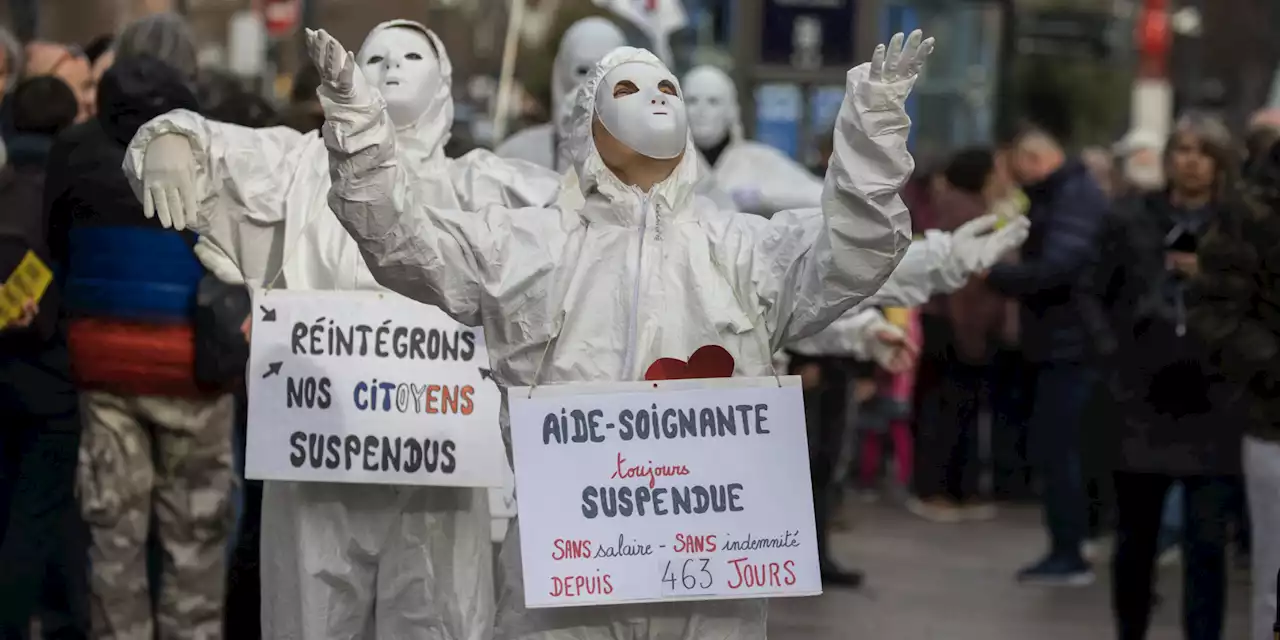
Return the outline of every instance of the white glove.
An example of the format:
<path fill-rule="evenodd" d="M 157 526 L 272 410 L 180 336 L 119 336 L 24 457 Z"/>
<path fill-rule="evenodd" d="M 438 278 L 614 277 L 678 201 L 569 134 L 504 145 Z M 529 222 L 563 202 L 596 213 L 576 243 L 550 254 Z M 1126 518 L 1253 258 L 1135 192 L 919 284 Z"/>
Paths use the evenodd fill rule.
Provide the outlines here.
<path fill-rule="evenodd" d="M 157 216 L 164 227 L 181 231 L 196 222 L 198 214 L 195 195 L 195 159 L 190 140 L 182 134 L 169 133 L 158 136 L 149 143 L 146 149 L 142 170 L 143 194 L 143 212 L 148 219 Z"/>
<path fill-rule="evenodd" d="M 867 310 L 863 314 L 874 314 L 875 318 L 865 317 L 865 323 L 859 327 L 860 350 L 880 367 L 889 372 L 895 374 L 908 370 L 913 364 L 918 347 L 910 342 L 905 332 L 899 327 L 891 323 L 877 310 Z"/>
<path fill-rule="evenodd" d="M 244 278 L 235 262 L 224 252 L 210 241 L 208 237 L 201 235 L 193 248 L 195 255 L 207 271 L 225 283 L 234 284 L 244 284 Z"/>
<path fill-rule="evenodd" d="M 996 214 L 987 214 L 966 223 L 954 232 L 951 245 L 951 254 L 948 261 L 948 268 L 955 270 L 955 275 L 965 279 L 974 274 L 991 268 L 1011 251 L 1021 246 L 1028 236 L 1030 223 L 1026 216 L 1018 216 L 1007 220 L 1003 227 L 999 228 L 1002 217 Z"/>
<path fill-rule="evenodd" d="M 369 86 L 355 63 L 355 55 L 347 50 L 332 36 L 324 30 L 316 30 L 306 29 L 306 37 L 309 54 L 320 75 L 323 87 L 329 90 L 331 97 L 345 101 L 368 98 Z"/>
<path fill-rule="evenodd" d="M 868 79 L 871 83 L 882 84 L 890 84 L 913 78 L 919 74 L 926 60 L 934 49 L 934 37 L 924 39 L 921 31 L 917 29 L 904 39 L 904 35 L 900 32 L 894 35 L 887 47 L 883 44 L 878 45 L 873 54 Z"/>

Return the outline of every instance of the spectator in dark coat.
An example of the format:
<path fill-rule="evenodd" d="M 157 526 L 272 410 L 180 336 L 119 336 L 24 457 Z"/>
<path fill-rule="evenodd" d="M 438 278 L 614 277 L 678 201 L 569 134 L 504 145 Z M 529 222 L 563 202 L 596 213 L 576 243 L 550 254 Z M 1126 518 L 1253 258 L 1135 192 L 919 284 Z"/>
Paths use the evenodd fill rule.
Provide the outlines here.
<path fill-rule="evenodd" d="M 1209 342 L 1213 361 L 1244 390 L 1242 396 L 1251 412 L 1242 452 L 1252 531 L 1252 591 L 1251 640 L 1270 637 L 1276 614 L 1277 585 L 1275 572 L 1280 563 L 1280 539 L 1275 534 L 1280 525 L 1280 401 L 1275 390 L 1280 387 L 1280 292 L 1280 260 L 1276 260 L 1280 239 L 1280 139 L 1267 148 L 1258 143 L 1245 166 L 1241 192 L 1224 207 L 1223 214 L 1200 244 L 1198 255 L 1199 275 L 1194 279 L 1189 300 L 1189 324 Z"/>
<path fill-rule="evenodd" d="M 1013 174 L 1023 186 L 1030 203 L 1031 230 L 1019 264 L 999 264 L 986 276 L 986 283 L 995 291 L 1020 300 L 1020 327 L 1023 352 L 1034 372 L 1034 403 L 1028 426 L 1030 455 L 1042 478 L 1045 519 L 1052 543 L 1048 556 L 1019 572 L 1020 582 L 1081 587 L 1094 579 L 1091 568 L 1081 555 L 1081 545 L 1087 533 L 1087 505 L 1081 476 L 1080 443 L 1083 410 L 1095 385 L 1094 367 L 1090 364 L 1093 312 L 1089 310 L 1085 283 L 1098 258 L 1097 242 L 1110 204 L 1083 164 L 1068 157 L 1057 140 L 1040 129 L 1027 129 L 1015 138 L 1010 157 Z"/>
<path fill-rule="evenodd" d="M 1227 381 L 1212 363 L 1210 348 L 1200 336 L 1188 330 L 1187 288 L 1200 267 L 1195 253 L 1202 238 L 1222 215 L 1227 193 L 1234 181 L 1233 145 L 1225 126 L 1216 120 L 1191 117 L 1180 121 L 1164 150 L 1168 189 L 1132 197 L 1118 205 L 1104 240 L 1104 260 L 1098 274 L 1105 280 L 1115 349 L 1107 360 L 1108 382 L 1119 414 L 1114 429 L 1116 445 L 1114 484 L 1117 512 L 1117 535 L 1111 592 L 1119 639 L 1145 639 L 1150 620 L 1153 574 L 1162 511 L 1169 488 L 1177 481 L 1184 487 L 1184 626 L 1188 640 L 1215 640 L 1221 637 L 1226 595 L 1227 510 L 1234 477 L 1238 475 L 1241 437 L 1247 417 L 1239 400 L 1241 388 Z"/>
<path fill-rule="evenodd" d="M 42 622 L 47 637 L 85 638 L 88 630 L 88 600 L 82 526 L 73 490 L 81 430 L 77 394 L 71 378 L 67 349 L 59 310 L 59 288 L 56 282 L 44 291 L 31 324 L 0 327 L 0 412 L 5 427 L 0 430 L 0 572 L 0 638 L 26 637 L 30 622 L 44 596 Z M 0 171 L 0 281 L 9 277 L 29 250 L 55 271 L 66 261 L 65 245 L 50 244 L 50 221 L 42 205 L 45 163 L 55 136 L 75 120 L 79 110 L 76 95 L 61 79 L 49 76 L 24 80 L 7 99 L 11 102 L 10 163 Z"/>
<path fill-rule="evenodd" d="M 228 527 L 233 470 L 230 463 L 234 401 L 230 395 L 203 387 L 195 377 L 195 302 L 197 287 L 206 272 L 192 251 L 193 238 L 148 220 L 121 169 L 128 142 L 143 123 L 175 108 L 196 109 L 194 49 L 186 23 L 178 16 L 160 13 L 134 22 L 120 34 L 117 61 L 102 78 L 98 117 L 63 134 L 51 154 L 45 200 L 54 216 L 70 220 L 70 256 L 64 302 L 69 312 L 68 339 L 76 381 L 83 394 L 84 433 L 79 470 L 80 502 L 91 533 L 90 559 L 98 568 L 91 582 L 93 635 L 127 634 L 165 637 L 180 634 L 215 637 L 221 632 Z M 154 515 L 156 537 L 165 550 L 153 614 L 144 551 Z M 201 509 L 190 510 L 192 495 L 200 496 Z M 153 460 L 150 451 L 164 452 Z"/>
<path fill-rule="evenodd" d="M 941 353 L 939 393 L 922 402 L 922 414 L 917 435 L 915 480 L 917 500 L 908 502 L 909 509 L 923 518 L 940 522 L 955 522 L 965 519 L 984 519 L 994 516 L 994 507 L 979 497 L 978 488 L 981 465 L 978 437 L 979 412 L 983 405 L 990 406 L 984 390 L 989 389 L 989 373 L 998 337 L 1006 326 L 1006 300 L 980 281 L 972 281 L 951 294 L 934 298 L 949 331 Z M 978 148 L 959 151 L 944 168 L 946 183 L 934 196 L 935 221 L 939 229 L 949 232 L 984 214 L 1010 190 L 991 150 Z"/>

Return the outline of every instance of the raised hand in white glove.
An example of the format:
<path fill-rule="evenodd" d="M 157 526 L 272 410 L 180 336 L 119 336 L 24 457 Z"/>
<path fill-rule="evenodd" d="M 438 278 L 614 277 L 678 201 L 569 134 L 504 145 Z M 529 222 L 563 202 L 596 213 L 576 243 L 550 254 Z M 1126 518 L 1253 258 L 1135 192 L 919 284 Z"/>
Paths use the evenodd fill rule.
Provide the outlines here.
<path fill-rule="evenodd" d="M 912 343 L 902 329 L 890 323 L 886 322 L 872 334 L 868 349 L 869 353 L 876 364 L 890 373 L 897 374 L 907 371 L 914 365 L 918 354 L 918 346 Z"/>
<path fill-rule="evenodd" d="M 316 30 L 306 29 L 306 38 L 309 54 L 320 75 L 323 88 L 328 89 L 331 98 L 342 100 L 363 99 L 368 97 L 368 86 L 355 62 L 355 55 L 346 50 L 336 39 L 324 30 Z"/>
<path fill-rule="evenodd" d="M 959 271 L 964 278 L 991 268 L 1013 250 L 1021 246 L 1028 236 L 1030 223 L 1025 216 L 1014 217 L 1001 226 L 1002 217 L 996 214 L 987 214 L 966 223 L 955 231 L 952 238 L 949 266 Z"/>
<path fill-rule="evenodd" d="M 163 227 L 182 230 L 195 223 L 198 214 L 195 202 L 195 159 L 190 140 L 181 134 L 167 133 L 158 136 L 147 145 L 141 177 L 143 184 L 143 211 L 146 218 L 158 217 Z"/>
<path fill-rule="evenodd" d="M 904 39 L 904 35 L 900 32 L 892 37 L 887 47 L 883 44 L 878 45 L 873 54 L 868 79 L 872 84 L 890 84 L 913 79 L 918 76 L 926 60 L 934 48 L 934 41 L 932 37 L 925 39 L 921 31 L 917 29 Z"/>
<path fill-rule="evenodd" d="M 903 329 L 889 322 L 880 311 L 872 309 L 863 312 L 860 316 L 861 324 L 858 330 L 860 346 L 856 351 L 863 353 L 880 367 L 893 374 L 902 373 L 912 367 L 918 354 L 918 346 L 911 342 Z"/>

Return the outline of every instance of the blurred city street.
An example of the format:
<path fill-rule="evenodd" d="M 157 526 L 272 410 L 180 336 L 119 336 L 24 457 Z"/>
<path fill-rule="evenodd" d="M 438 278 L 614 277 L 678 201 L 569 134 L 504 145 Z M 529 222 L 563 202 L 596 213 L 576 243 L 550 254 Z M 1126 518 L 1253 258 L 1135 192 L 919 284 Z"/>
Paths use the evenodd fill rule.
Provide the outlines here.
<path fill-rule="evenodd" d="M 1019 587 L 1012 576 L 1020 565 L 1043 551 L 1044 536 L 1037 508 L 1003 509 L 997 521 L 946 526 L 925 522 L 894 506 L 858 506 L 852 510 L 853 529 L 835 535 L 842 562 L 866 571 L 868 583 L 862 591 L 828 590 L 822 597 L 776 600 L 770 605 L 770 640 L 1002 640 L 1006 639 L 1075 640 L 1113 637 L 1105 561 L 1099 568 L 1099 579 L 1092 587 L 1077 590 Z M 1181 563 L 1162 568 L 1157 592 L 1165 599 L 1156 612 L 1150 640 L 1168 640 L 1181 637 L 1179 627 Z M 1228 619 L 1223 638 L 1247 638 L 1248 572 L 1234 569 L 1229 576 Z"/>

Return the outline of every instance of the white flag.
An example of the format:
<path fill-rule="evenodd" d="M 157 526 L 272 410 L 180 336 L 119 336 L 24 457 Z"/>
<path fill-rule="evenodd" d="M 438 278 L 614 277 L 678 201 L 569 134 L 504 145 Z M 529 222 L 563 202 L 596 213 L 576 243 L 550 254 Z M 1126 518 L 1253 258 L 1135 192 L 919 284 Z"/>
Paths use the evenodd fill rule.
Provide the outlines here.
<path fill-rule="evenodd" d="M 652 40 L 654 53 L 668 65 L 672 64 L 672 55 L 669 43 L 670 34 L 683 28 L 688 25 L 688 16 L 680 0 L 594 0 L 595 5 L 610 11 L 640 28 Z"/>

